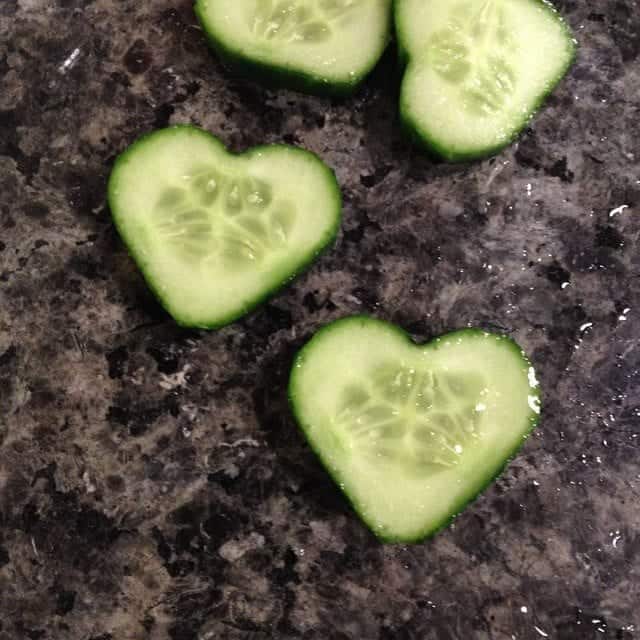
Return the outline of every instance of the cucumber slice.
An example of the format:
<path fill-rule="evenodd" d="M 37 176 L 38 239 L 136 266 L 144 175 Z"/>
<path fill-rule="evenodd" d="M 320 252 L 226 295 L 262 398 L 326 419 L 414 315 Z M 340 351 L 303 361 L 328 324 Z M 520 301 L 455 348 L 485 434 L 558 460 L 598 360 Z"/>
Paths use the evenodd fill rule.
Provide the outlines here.
<path fill-rule="evenodd" d="M 261 80 L 309 93 L 342 95 L 352 93 L 374 67 L 382 55 L 390 38 L 392 0 L 197 0 L 195 10 L 213 48 L 224 61 Z"/>
<path fill-rule="evenodd" d="M 540 396 L 534 370 L 524 353 L 511 339 L 472 328 L 451 333 L 424 345 L 417 345 L 399 328 L 375 319 L 357 316 L 337 321 L 320 330 L 300 352 L 291 371 L 289 394 L 294 416 L 310 444 L 357 512 L 378 538 L 388 542 L 417 542 L 440 530 L 497 477 L 537 423 L 540 411 Z"/>
<path fill-rule="evenodd" d="M 417 142 L 448 161 L 462 161 L 491 155 L 509 144 L 523 129 L 548 95 L 562 78 L 574 60 L 576 46 L 568 27 L 549 3 L 541 0 L 396 0 L 395 16 L 401 57 L 408 64 L 401 88 L 400 111 L 403 125 Z"/>
<path fill-rule="evenodd" d="M 109 181 L 108 198 L 114 221 L 120 234 L 150 286 L 162 304 L 179 324 L 186 327 L 217 328 L 225 325 L 250 311 L 309 265 L 319 253 L 335 239 L 341 219 L 341 195 L 334 173 L 312 153 L 284 145 L 257 147 L 240 155 L 230 154 L 220 141 L 205 131 L 189 126 L 174 126 L 143 137 L 117 159 Z"/>

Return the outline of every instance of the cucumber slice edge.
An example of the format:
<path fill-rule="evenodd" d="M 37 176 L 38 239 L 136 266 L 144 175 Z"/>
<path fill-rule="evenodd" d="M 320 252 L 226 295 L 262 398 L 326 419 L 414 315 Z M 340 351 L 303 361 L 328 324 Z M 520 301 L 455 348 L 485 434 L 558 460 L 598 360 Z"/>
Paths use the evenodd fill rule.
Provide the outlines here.
<path fill-rule="evenodd" d="M 485 331 L 480 328 L 466 328 L 452 331 L 422 343 L 415 342 L 407 331 L 394 324 L 371 316 L 361 314 L 341 318 L 321 327 L 298 352 L 294 358 L 287 390 L 290 408 L 295 422 L 306 442 L 319 460 L 331 479 L 338 487 L 352 509 L 381 543 L 396 544 L 414 544 L 426 541 L 450 525 L 466 507 L 472 503 L 492 484 L 503 474 L 506 468 L 515 458 L 539 423 L 543 408 L 540 386 L 530 390 L 531 394 L 536 400 L 539 408 L 537 412 L 532 409 L 526 419 L 529 423 L 528 428 L 497 470 L 491 473 L 469 494 L 460 498 L 455 507 L 452 514 L 435 523 L 430 524 L 414 536 L 395 535 L 389 531 L 379 529 L 363 515 L 365 511 L 362 507 L 343 487 L 342 479 L 331 466 L 320 449 L 315 446 L 311 438 L 306 434 L 310 428 L 298 409 L 296 388 L 298 374 L 307 352 L 316 346 L 317 339 L 321 339 L 333 331 L 352 324 L 376 324 L 388 332 L 395 334 L 412 347 L 436 346 L 440 338 L 481 336 L 489 333 L 498 340 L 503 348 L 510 349 L 528 367 L 532 367 L 530 360 L 514 339 L 504 334 Z"/>

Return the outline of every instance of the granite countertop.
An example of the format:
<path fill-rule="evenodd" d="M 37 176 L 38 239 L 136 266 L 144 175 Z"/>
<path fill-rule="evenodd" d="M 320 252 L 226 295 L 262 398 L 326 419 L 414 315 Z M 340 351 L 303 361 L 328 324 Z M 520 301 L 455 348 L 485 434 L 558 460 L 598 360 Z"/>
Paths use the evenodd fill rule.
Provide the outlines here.
<path fill-rule="evenodd" d="M 392 52 L 361 91 L 352 99 L 328 100 L 260 88 L 225 71 L 207 49 L 188 0 L 1 0 L 0 22 L 0 640 L 317 640 L 630 640 L 640 630 L 640 350 L 640 16 L 635 0 L 557 0 L 582 45 L 575 67 L 519 142 L 492 160 L 461 166 L 435 165 L 401 140 L 396 114 L 397 82 Z M 359 522 L 301 438 L 287 410 L 285 388 L 292 355 L 323 323 L 359 311 L 400 323 L 420 341 L 468 323 L 512 334 L 533 357 L 546 394 L 542 424 L 503 477 L 436 539 L 416 546 L 381 546 Z M 115 156 L 144 131 L 183 121 L 201 125 L 238 151 L 259 143 L 284 141 L 312 149 L 336 170 L 345 194 L 345 221 L 339 241 L 307 274 L 251 316 L 219 332 L 184 331 L 158 307 L 114 230 L 105 201 L 105 182 Z"/>

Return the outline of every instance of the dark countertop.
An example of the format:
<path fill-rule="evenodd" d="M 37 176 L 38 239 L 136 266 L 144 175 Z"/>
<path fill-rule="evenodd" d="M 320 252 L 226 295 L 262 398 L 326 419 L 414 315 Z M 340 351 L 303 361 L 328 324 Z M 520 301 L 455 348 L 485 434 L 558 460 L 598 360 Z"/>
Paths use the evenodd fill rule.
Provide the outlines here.
<path fill-rule="evenodd" d="M 187 0 L 2 0 L 0 7 L 0 640 L 257 640 L 276 639 L 395 640 L 629 640 L 640 630 L 640 350 L 640 37 L 640 13 L 632 0 L 557 1 L 582 44 L 578 63 L 519 142 L 495 159 L 464 166 L 435 165 L 402 142 L 396 119 L 396 80 L 392 53 L 356 98 L 330 101 L 262 89 L 225 72 L 207 50 Z M 421 340 L 468 323 L 508 331 L 532 355 L 545 391 L 545 419 L 502 478 L 433 541 L 411 547 L 379 545 L 354 516 L 295 428 L 287 409 L 284 389 L 293 353 L 326 321 L 357 312 L 372 313 L 402 325 Z M 293 142 L 316 152 L 335 168 L 345 191 L 345 222 L 338 245 L 301 278 L 256 313 L 224 330 L 213 333 L 182 331 L 157 306 L 115 233 L 105 203 L 105 182 L 115 155 L 146 130 L 189 121 L 215 132 L 236 151 L 263 142 Z"/>

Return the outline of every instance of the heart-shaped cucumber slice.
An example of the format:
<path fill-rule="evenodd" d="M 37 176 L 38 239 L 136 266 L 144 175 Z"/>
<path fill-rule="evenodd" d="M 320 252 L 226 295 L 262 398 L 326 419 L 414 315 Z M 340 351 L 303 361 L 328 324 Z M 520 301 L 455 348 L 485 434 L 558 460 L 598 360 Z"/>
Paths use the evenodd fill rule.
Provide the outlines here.
<path fill-rule="evenodd" d="M 536 111 L 568 70 L 575 56 L 576 46 L 569 29 L 552 6 L 545 0 L 396 0 L 395 18 L 402 59 L 408 64 L 401 88 L 400 109 L 403 124 L 415 140 L 447 161 L 461 161 L 491 155 L 507 145 L 522 131 Z"/>
<path fill-rule="evenodd" d="M 466 329 L 448 334 L 423 345 L 416 345 L 403 331 L 386 322 L 359 316 L 337 321 L 320 330 L 298 354 L 291 373 L 289 395 L 295 418 L 314 450 L 362 519 L 381 540 L 389 542 L 417 542 L 441 529 L 497 477 L 537 423 L 540 411 L 540 394 L 534 370 L 521 349 L 510 338 L 476 329 Z"/>
<path fill-rule="evenodd" d="M 291 146 L 275 145 L 257 147 L 240 155 L 230 154 L 220 141 L 205 131 L 189 126 L 176 126 L 155 132 L 139 140 L 117 159 L 109 181 L 108 198 L 114 221 L 122 238 L 158 299 L 178 323 L 186 327 L 215 328 L 225 325 L 250 311 L 303 270 L 335 238 L 341 219 L 341 195 L 334 173 L 312 153 Z"/>
<path fill-rule="evenodd" d="M 342 95 L 352 93 L 374 67 L 382 55 L 390 39 L 392 16 L 392 0 L 196 0 L 195 11 L 212 47 L 224 61 L 259 80 L 311 93 Z"/>

